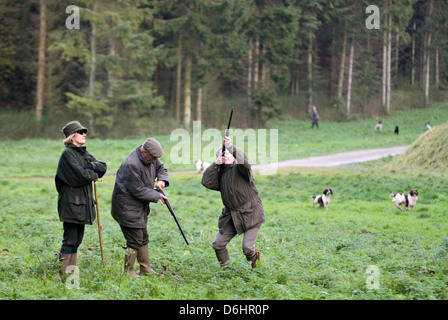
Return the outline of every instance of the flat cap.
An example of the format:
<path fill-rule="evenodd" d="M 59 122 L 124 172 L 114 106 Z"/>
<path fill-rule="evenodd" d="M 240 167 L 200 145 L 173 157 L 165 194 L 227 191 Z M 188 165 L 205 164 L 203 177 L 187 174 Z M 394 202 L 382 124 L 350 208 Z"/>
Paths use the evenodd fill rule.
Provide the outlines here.
<path fill-rule="evenodd" d="M 163 151 L 160 143 L 154 138 L 147 138 L 144 143 L 143 146 L 144 149 L 151 155 L 156 158 L 160 158 L 163 154 Z"/>

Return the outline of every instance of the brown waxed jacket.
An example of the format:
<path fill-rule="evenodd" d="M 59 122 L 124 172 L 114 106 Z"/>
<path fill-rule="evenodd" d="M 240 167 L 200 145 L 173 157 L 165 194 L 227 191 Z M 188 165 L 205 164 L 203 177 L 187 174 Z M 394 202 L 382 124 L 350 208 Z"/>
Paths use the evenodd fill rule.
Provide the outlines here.
<path fill-rule="evenodd" d="M 213 163 L 204 173 L 202 179 L 202 185 L 211 190 L 220 191 L 224 207 L 218 221 L 219 232 L 222 233 L 223 229 L 229 220 L 232 219 L 238 234 L 241 234 L 252 228 L 260 225 L 265 222 L 265 215 L 262 203 L 257 191 L 248 159 L 243 151 L 231 145 L 229 152 L 234 153 L 236 160 L 233 165 L 220 165 Z"/>
<path fill-rule="evenodd" d="M 165 186 L 169 187 L 169 176 L 167 170 L 159 159 L 151 163 L 147 163 L 142 157 L 140 153 L 141 145 L 130 153 L 120 166 L 116 175 L 116 179 L 112 196 L 112 203 L 111 212 L 112 216 L 120 225 L 131 228 L 146 228 L 148 217 L 150 210 L 149 203 L 152 202 L 156 203 L 160 198 L 160 193 L 154 190 L 155 178 L 165 181 Z"/>

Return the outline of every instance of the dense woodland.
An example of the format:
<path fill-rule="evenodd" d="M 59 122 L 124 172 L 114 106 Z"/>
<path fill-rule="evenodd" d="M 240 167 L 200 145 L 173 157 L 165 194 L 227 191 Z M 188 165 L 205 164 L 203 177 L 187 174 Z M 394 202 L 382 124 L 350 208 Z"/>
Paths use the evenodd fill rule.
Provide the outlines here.
<path fill-rule="evenodd" d="M 313 103 L 335 120 L 352 120 L 357 114 L 386 116 L 396 109 L 401 94 L 410 97 L 410 107 L 429 107 L 433 101 L 444 98 L 448 77 L 448 0 L 390 0 L 372 1 L 350 0 L 170 0 L 8 0 L 0 2 L 0 112 L 29 112 L 39 122 L 64 119 L 69 115 L 85 119 L 93 132 L 123 128 L 123 134 L 134 134 L 146 129 L 161 129 L 161 124 L 169 128 L 183 126 L 189 128 L 193 121 L 201 120 L 206 126 L 223 127 L 230 107 L 237 107 L 239 112 L 234 123 L 240 127 L 263 127 L 269 119 L 283 115 L 294 118 L 307 117 Z M 370 5 L 377 5 L 379 16 L 367 9 Z"/>

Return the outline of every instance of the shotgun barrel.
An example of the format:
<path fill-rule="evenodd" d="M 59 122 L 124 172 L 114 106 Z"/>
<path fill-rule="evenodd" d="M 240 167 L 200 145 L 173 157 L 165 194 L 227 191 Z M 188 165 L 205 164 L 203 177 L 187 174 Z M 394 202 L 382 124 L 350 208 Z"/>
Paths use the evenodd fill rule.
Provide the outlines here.
<path fill-rule="evenodd" d="M 179 222 L 169 201 L 167 200 L 168 199 L 164 200 L 167 207 L 174 219 L 185 241 L 188 246 L 189 244 L 189 243 Z M 155 190 L 161 193 L 166 196 L 166 195 L 162 188 L 155 189 Z"/>
<path fill-rule="evenodd" d="M 229 119 L 227 128 L 225 132 L 225 136 L 228 137 L 229 135 L 229 131 L 231 122 L 234 109 L 234 107 L 232 107 Z M 223 143 L 222 151 L 222 155 L 224 156 L 225 150 L 225 144 Z"/>

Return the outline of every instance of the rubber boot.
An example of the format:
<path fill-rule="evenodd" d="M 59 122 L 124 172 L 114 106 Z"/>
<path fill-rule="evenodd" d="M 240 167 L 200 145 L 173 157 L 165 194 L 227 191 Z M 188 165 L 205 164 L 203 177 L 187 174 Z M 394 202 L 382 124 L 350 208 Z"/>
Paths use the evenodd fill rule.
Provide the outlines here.
<path fill-rule="evenodd" d="M 250 261 L 251 261 L 251 265 L 252 269 L 256 268 L 257 264 L 257 260 L 260 261 L 260 253 L 257 251 L 255 255 L 253 257 L 249 258 L 247 256 L 247 260 Z"/>
<path fill-rule="evenodd" d="M 137 254 L 137 258 L 138 262 L 140 265 L 140 269 L 139 274 L 142 275 L 148 274 L 152 274 L 157 273 L 151 268 L 150 264 L 149 255 L 148 245 L 143 245 L 145 246 L 140 247 Z"/>
<path fill-rule="evenodd" d="M 215 251 L 217 258 L 223 268 L 230 268 L 230 260 L 229 255 L 227 249 L 225 249 L 225 251 L 219 253 Z"/>
<path fill-rule="evenodd" d="M 127 276 L 138 278 L 140 276 L 136 274 L 134 270 L 134 265 L 137 255 L 137 251 L 133 249 L 128 247 L 125 252 L 124 266 L 124 270 Z"/>
<path fill-rule="evenodd" d="M 77 253 L 72 253 L 70 256 L 69 265 L 71 266 L 75 266 L 76 268 L 77 258 Z"/>
<path fill-rule="evenodd" d="M 60 277 L 63 279 L 66 274 L 66 270 L 67 268 L 70 264 L 71 254 L 63 253 L 59 253 L 59 261 L 62 262 L 59 272 Z"/>

